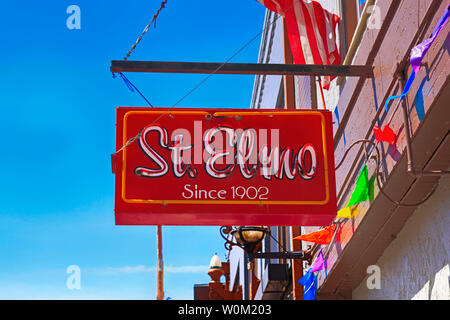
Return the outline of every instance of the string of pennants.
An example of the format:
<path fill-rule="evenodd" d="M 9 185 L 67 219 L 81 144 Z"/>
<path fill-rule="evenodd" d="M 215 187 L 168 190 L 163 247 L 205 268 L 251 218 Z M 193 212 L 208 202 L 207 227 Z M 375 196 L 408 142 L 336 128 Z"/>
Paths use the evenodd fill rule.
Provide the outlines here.
<path fill-rule="evenodd" d="M 384 106 L 387 114 L 389 110 L 389 101 L 399 98 L 403 100 L 410 90 L 417 74 L 422 64 L 422 60 L 448 21 L 449 20 L 450 4 L 436 26 L 430 38 L 425 40 L 411 50 L 410 58 L 410 62 L 413 69 L 401 94 L 390 96 L 386 101 Z M 380 142 L 384 141 L 392 144 L 396 143 L 393 139 L 394 132 L 393 131 L 388 124 L 381 130 L 379 127 L 375 126 L 373 130 L 375 135 L 375 139 Z M 424 110 L 421 110 L 419 104 L 415 103 L 416 113 L 421 121 L 424 115 Z M 340 113 L 337 105 L 333 112 L 339 126 L 340 124 Z M 343 134 L 344 142 L 344 146 L 346 143 L 345 131 Z"/>
<path fill-rule="evenodd" d="M 410 57 L 410 62 L 413 70 L 409 78 L 401 95 L 391 96 L 386 100 L 385 105 L 386 114 L 389 110 L 388 105 L 390 101 L 398 98 L 403 99 L 409 92 L 416 76 L 422 64 L 422 60 L 437 37 L 449 19 L 450 13 L 450 4 L 429 38 L 413 48 Z M 337 217 L 346 219 L 353 218 L 358 210 L 359 204 L 374 199 L 374 191 L 375 175 L 369 180 L 367 166 L 364 164 L 358 176 L 354 190 L 347 205 L 337 213 Z M 317 288 L 317 275 L 314 273 L 324 270 L 327 277 L 326 259 L 322 247 L 314 262 L 307 272 L 298 282 L 304 287 L 303 296 L 303 300 L 315 300 Z M 321 230 L 299 236 L 293 239 L 311 242 L 322 245 L 330 245 L 339 232 L 341 227 L 334 224 Z M 386 142 L 394 146 L 398 137 L 388 124 L 382 129 L 375 125 L 373 129 L 374 137 L 377 142 Z M 339 126 L 340 122 L 338 107 L 333 111 Z M 346 143 L 344 132 L 344 144 Z"/>

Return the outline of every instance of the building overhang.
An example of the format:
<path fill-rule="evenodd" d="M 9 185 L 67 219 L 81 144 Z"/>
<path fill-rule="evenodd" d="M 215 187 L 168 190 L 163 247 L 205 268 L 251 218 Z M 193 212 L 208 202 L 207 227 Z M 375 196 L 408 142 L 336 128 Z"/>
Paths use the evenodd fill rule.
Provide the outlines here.
<path fill-rule="evenodd" d="M 340 242 L 332 246 L 330 256 L 334 264 L 327 277 L 323 282 L 318 292 L 319 297 L 325 299 L 351 298 L 351 293 L 367 275 L 367 267 L 376 263 L 384 251 L 395 238 L 418 206 L 398 206 L 387 199 L 383 194 L 379 194 L 368 209 L 348 242 L 342 250 Z M 450 80 L 448 76 L 443 80 L 443 84 L 426 116 L 417 127 L 412 142 L 412 149 L 416 167 L 425 170 L 447 170 L 450 166 L 450 137 L 449 133 L 450 123 L 450 111 L 448 107 L 450 99 Z M 430 176 L 414 177 L 407 172 L 407 158 L 404 153 L 396 163 L 382 189 L 393 198 L 407 204 L 418 203 L 424 199 L 432 192 L 439 180 L 440 176 Z"/>

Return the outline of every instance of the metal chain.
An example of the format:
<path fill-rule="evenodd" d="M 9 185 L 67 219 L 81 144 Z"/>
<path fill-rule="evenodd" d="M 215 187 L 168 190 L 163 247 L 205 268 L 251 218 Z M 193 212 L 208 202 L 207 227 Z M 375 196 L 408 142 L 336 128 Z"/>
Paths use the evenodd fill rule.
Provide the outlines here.
<path fill-rule="evenodd" d="M 127 141 L 120 149 L 113 153 L 113 155 L 115 155 L 119 153 L 125 148 L 132 144 L 133 142 L 141 137 L 142 131 L 142 129 L 137 135 Z"/>
<path fill-rule="evenodd" d="M 143 37 L 147 32 L 153 23 L 156 28 L 156 21 L 158 17 L 160 12 L 165 6 L 167 2 L 167 0 L 164 0 L 161 4 L 160 8 L 158 10 L 150 22 L 145 28 L 141 34 L 138 38 L 136 42 L 127 53 L 126 57 L 124 57 L 124 60 L 128 60 L 127 59 L 135 49 L 138 44 L 139 44 Z"/>
<path fill-rule="evenodd" d="M 256 35 L 245 44 L 239 49 L 229 58 L 216 69 L 209 74 L 195 86 L 182 97 L 155 120 L 154 123 L 160 119 L 165 115 L 172 109 L 191 94 L 210 78 L 213 75 L 219 71 L 225 64 L 231 60 L 244 49 L 247 47 L 257 38 L 264 32 L 264 29 Z M 155 21 L 159 13 L 164 6 L 168 2 L 166 0 L 161 3 L 161 7 L 155 15 L 152 20 L 149 24 L 144 30 L 143 34 L 139 37 L 136 43 L 132 48 L 124 59 L 125 61 L 129 55 L 140 41 L 150 25 Z M 118 153 L 135 141 L 137 137 L 141 134 L 142 130 L 138 135 L 134 137 L 127 141 L 127 143 L 118 150 L 114 154 Z M 270 26 L 276 22 L 283 15 L 277 15 L 275 19 L 267 26 Z M 288 7 L 283 13 L 287 13 L 294 5 L 298 0 L 294 0 L 291 6 Z"/>

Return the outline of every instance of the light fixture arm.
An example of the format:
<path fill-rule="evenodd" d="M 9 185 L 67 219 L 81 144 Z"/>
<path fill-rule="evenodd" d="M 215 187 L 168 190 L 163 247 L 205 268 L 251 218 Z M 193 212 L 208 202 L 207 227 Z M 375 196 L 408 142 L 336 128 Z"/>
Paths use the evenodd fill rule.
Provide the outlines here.
<path fill-rule="evenodd" d="M 278 252 L 256 252 L 259 244 L 254 244 L 250 246 L 243 244 L 239 243 L 238 241 L 234 242 L 229 239 L 229 236 L 234 233 L 238 233 L 239 238 L 243 238 L 242 233 L 242 228 L 249 228 L 247 227 L 241 227 L 234 229 L 229 226 L 221 226 L 220 229 L 220 233 L 222 237 L 225 241 L 224 245 L 226 250 L 230 251 L 234 245 L 244 250 L 249 260 L 251 261 L 255 259 L 292 259 L 305 260 L 311 263 L 312 255 L 312 250 L 304 251 L 296 251 L 290 252 L 286 251 Z M 270 234 L 270 229 L 266 231 Z"/>
<path fill-rule="evenodd" d="M 255 259 L 298 259 L 305 260 L 306 254 L 304 251 L 295 251 L 293 252 L 268 252 L 250 253 L 249 252 L 248 257 L 250 260 Z"/>
<path fill-rule="evenodd" d="M 232 230 L 232 227 L 228 226 L 221 226 L 220 229 L 220 234 L 225 241 L 224 246 L 227 251 L 231 251 L 232 247 L 235 246 L 236 246 L 242 249 L 247 253 L 244 247 L 238 243 L 236 242 L 230 241 L 228 238 L 229 235 Z"/>

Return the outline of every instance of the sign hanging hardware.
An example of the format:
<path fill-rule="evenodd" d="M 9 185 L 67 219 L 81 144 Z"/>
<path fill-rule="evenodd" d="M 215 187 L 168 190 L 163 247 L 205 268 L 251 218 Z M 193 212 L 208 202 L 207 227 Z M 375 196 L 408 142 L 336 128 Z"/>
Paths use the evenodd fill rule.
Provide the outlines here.
<path fill-rule="evenodd" d="M 275 64 L 253 63 L 235 63 L 187 62 L 157 61 L 132 61 L 112 60 L 110 68 L 112 73 L 126 72 L 155 73 L 176 73 L 199 74 L 211 74 L 258 75 L 287 75 L 320 76 L 336 76 L 355 77 L 374 78 L 373 67 L 364 65 L 320 65 L 306 64 L 302 65 L 298 64 Z"/>

